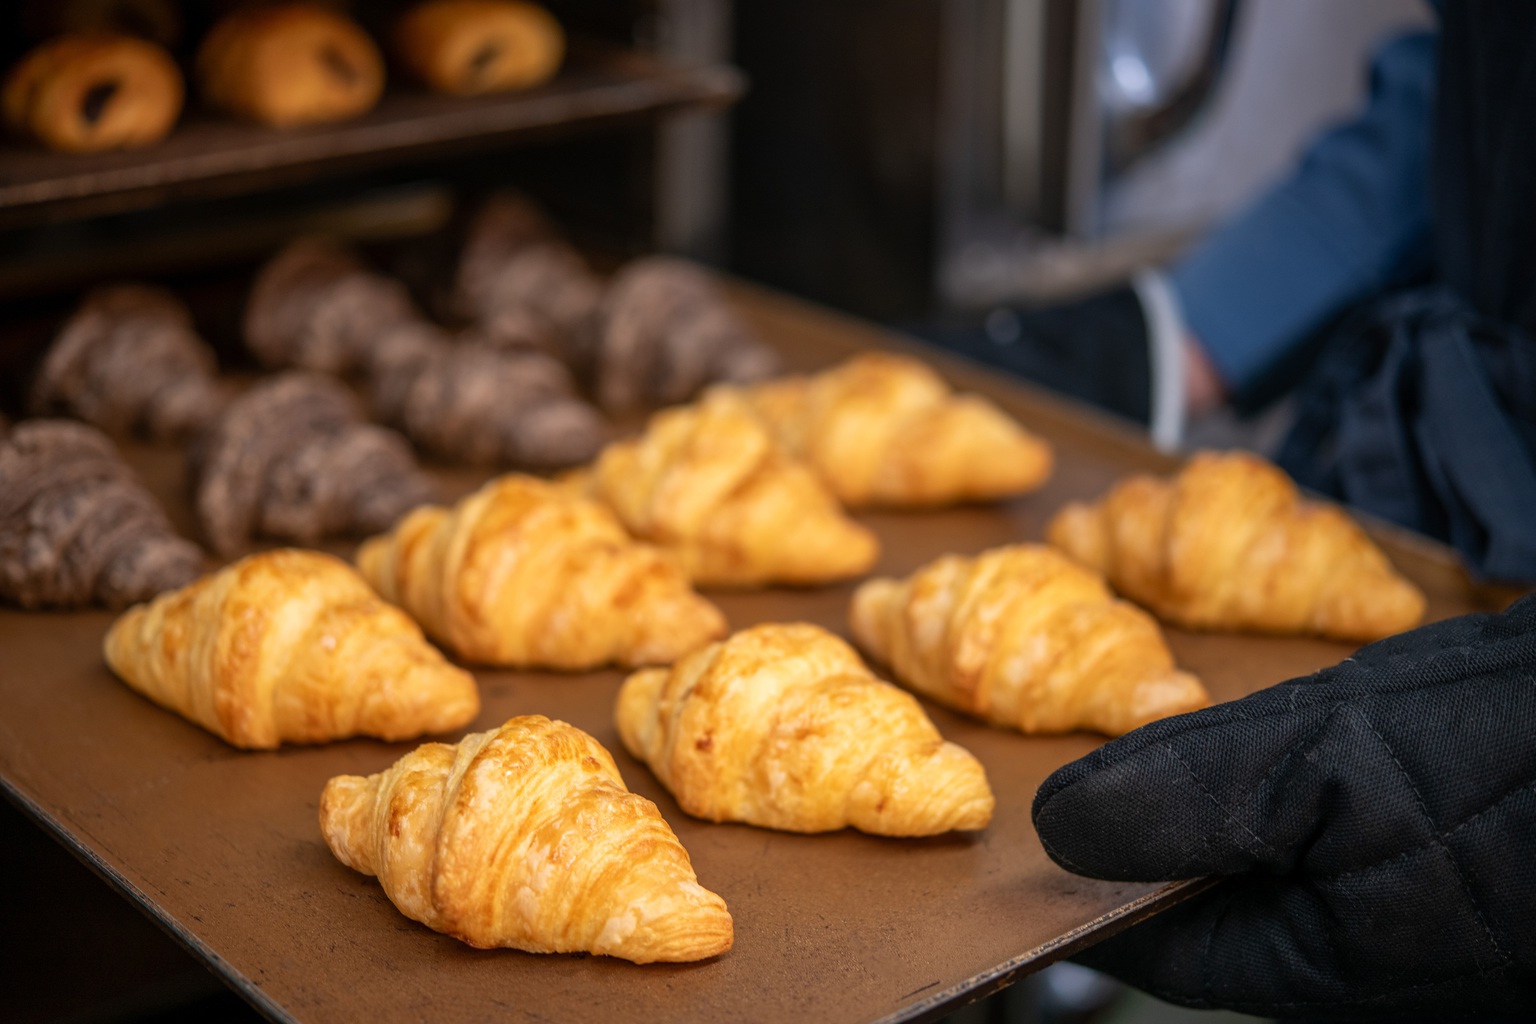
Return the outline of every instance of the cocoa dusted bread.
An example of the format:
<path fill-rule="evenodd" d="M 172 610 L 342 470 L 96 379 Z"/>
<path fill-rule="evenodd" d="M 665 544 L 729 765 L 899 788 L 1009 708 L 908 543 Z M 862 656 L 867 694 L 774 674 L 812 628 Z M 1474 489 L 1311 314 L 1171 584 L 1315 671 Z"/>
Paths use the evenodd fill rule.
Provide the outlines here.
<path fill-rule="evenodd" d="M 125 283 L 92 290 L 61 329 L 48 352 L 32 387 L 32 407 L 36 415 L 69 414 L 113 433 L 134 433 L 153 441 L 179 440 L 190 436 L 217 415 L 230 398 L 227 387 L 216 378 L 216 359 L 211 349 L 197 333 L 186 307 L 166 289 Z"/>
<path fill-rule="evenodd" d="M 58 420 L 30 420 L 19 424 L 7 434 L 0 432 L 0 599 L 29 608 L 75 608 L 99 603 L 117 609 L 187 584 L 202 572 L 203 554 L 194 544 L 176 535 L 158 504 L 119 457 L 111 442 L 98 430 L 84 424 Z"/>

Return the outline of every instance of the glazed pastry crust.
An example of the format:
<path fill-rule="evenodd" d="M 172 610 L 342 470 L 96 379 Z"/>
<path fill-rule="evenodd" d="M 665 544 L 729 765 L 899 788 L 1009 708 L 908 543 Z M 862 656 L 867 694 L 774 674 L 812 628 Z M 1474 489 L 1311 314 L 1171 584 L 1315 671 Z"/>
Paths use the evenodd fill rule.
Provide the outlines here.
<path fill-rule="evenodd" d="M 1104 573 L 1119 591 L 1169 621 L 1197 629 L 1316 634 L 1345 641 L 1371 641 L 1416 626 L 1425 612 L 1425 595 L 1395 571 L 1384 554 L 1343 510 L 1332 504 L 1302 500 L 1294 484 L 1280 469 L 1251 454 L 1204 452 L 1193 457 L 1182 472 L 1168 481 L 1142 475 L 1121 481 L 1097 504 L 1071 503 L 1054 517 L 1048 528 L 1049 541 L 1079 561 Z"/>
<path fill-rule="evenodd" d="M 557 20 L 542 7 L 519 0 L 429 0 L 408 10 L 397 23 L 394 39 L 395 54 L 411 74 L 438 92 L 466 96 L 530 88 L 551 78 L 558 69 L 565 53 L 565 36 Z"/>
<path fill-rule="evenodd" d="M 807 467 L 786 455 L 763 423 L 735 393 L 721 391 L 710 395 L 695 406 L 665 410 L 652 417 L 642 438 L 608 445 L 590 471 L 573 479 L 573 484 L 612 507 L 629 532 L 677 554 L 693 580 L 703 585 L 758 586 L 774 583 L 817 584 L 855 577 L 868 571 L 879 556 L 876 535 L 844 514 L 829 491 Z"/>
<path fill-rule="evenodd" d="M 207 34 L 197 54 L 196 69 L 204 97 L 211 105 L 240 116 L 280 128 L 341 120 L 357 116 L 372 108 L 381 96 L 384 82 L 384 61 L 369 36 L 347 17 L 316 4 L 295 3 L 239 9 L 220 20 Z"/>
<path fill-rule="evenodd" d="M 995 724 L 1029 733 L 1056 733 L 1085 729 L 1117 736 L 1157 719 L 1206 707 L 1210 697 L 1196 677 L 1174 668 L 1172 656 L 1155 621 L 1140 609 L 1113 597 L 1099 576 L 1041 545 L 1018 545 L 991 550 L 973 558 L 952 555 L 939 558 L 905 580 L 872 579 L 856 590 L 850 610 L 850 626 L 859 646 L 894 669 L 897 679 L 937 701 Z"/>
<path fill-rule="evenodd" d="M 733 924 L 722 898 L 699 885 L 687 853 L 653 803 L 627 790 L 609 752 L 582 730 L 539 716 L 522 716 L 493 731 L 470 734 L 456 745 L 425 744 L 382 773 L 367 777 L 339 776 L 328 781 L 320 801 L 320 828 L 331 851 L 347 866 L 378 878 L 387 896 L 404 915 L 479 948 L 508 947 L 534 952 L 590 952 L 640 962 L 700 960 L 731 949 Z"/>
<path fill-rule="evenodd" d="M 250 556 L 188 586 L 130 609 L 110 628 L 105 641 L 105 660 L 130 687 L 241 748 L 272 749 L 283 743 L 317 743 L 357 735 L 399 740 L 461 728 L 479 712 L 478 693 L 472 676 L 444 660 L 406 615 L 378 599 L 350 567 L 336 558 L 316 552 L 282 549 Z"/>
<path fill-rule="evenodd" d="M 52 149 L 70 152 L 90 152 L 147 146 L 163 139 L 174 128 L 184 101 L 182 76 L 170 56 L 159 45 L 130 36 L 107 34 L 66 35 L 35 48 L 11 70 L 2 92 L 6 119 L 13 132 L 36 139 Z"/>
<path fill-rule="evenodd" d="M 1043 485 L 1053 468 L 1052 449 L 981 396 L 955 393 L 939 375 L 918 360 L 890 353 L 866 352 L 814 376 L 786 378 L 746 388 L 746 397 L 792 455 L 809 463 L 846 506 L 918 507 L 997 499 L 1027 493 Z"/>
<path fill-rule="evenodd" d="M 366 541 L 356 558 L 363 575 L 387 599 L 409 611 L 431 635 L 465 658 L 487 664 L 582 669 L 613 662 L 626 666 L 665 663 L 725 633 L 726 622 L 717 608 L 693 591 L 681 569 L 659 549 L 633 542 L 605 508 L 543 481 L 515 474 L 494 480 L 453 507 L 425 506 L 411 513 L 388 534 Z"/>
<path fill-rule="evenodd" d="M 770 624 L 748 629 L 686 656 L 670 669 L 650 669 L 631 676 L 620 689 L 615 722 L 627 750 L 647 763 L 689 814 L 715 821 L 740 821 L 795 832 L 819 832 L 851 827 L 879 835 L 918 836 L 986 827 L 995 803 L 980 763 L 960 746 L 944 741 L 915 698 L 875 677 L 844 641 L 810 624 Z"/>

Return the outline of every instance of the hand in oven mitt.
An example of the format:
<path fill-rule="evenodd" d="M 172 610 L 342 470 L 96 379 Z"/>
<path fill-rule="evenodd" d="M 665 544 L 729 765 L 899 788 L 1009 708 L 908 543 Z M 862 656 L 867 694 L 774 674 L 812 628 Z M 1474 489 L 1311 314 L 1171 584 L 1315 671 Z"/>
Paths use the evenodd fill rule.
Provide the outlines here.
<path fill-rule="evenodd" d="M 1219 706 L 1150 724 L 1055 772 L 1038 791 L 1032 812 L 1043 846 L 1056 862 L 1077 873 L 1118 880 L 1166 880 L 1223 875 L 1221 884 L 1080 955 L 1079 959 L 1169 1001 L 1193 1007 L 1224 1007 L 1263 1016 L 1517 1013 L 1536 1003 L 1536 598 L 1528 595 L 1504 613 L 1471 615 L 1434 624 L 1367 646 L 1342 664 Z"/>

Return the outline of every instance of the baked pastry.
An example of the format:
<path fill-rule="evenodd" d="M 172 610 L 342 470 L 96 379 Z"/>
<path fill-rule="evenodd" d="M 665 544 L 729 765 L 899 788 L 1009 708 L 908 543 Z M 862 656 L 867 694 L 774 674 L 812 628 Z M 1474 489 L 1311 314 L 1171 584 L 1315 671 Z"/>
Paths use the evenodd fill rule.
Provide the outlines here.
<path fill-rule="evenodd" d="M 247 557 L 179 590 L 128 610 L 110 628 L 103 647 L 108 664 L 131 688 L 243 749 L 273 749 L 284 743 L 318 743 L 361 734 L 394 741 L 461 728 L 477 715 L 480 701 L 472 675 L 446 662 L 404 613 L 380 600 L 345 562 L 320 552 L 280 549 Z"/>
<path fill-rule="evenodd" d="M 849 612 L 853 637 L 864 650 L 891 667 L 897 679 L 934 700 L 997 725 L 1032 733 L 1057 733 L 1085 729 L 1115 736 L 1160 718 L 1208 706 L 1209 694 L 1194 676 L 1176 669 L 1158 625 L 1146 612 L 1113 597 L 1100 576 L 1042 545 L 1014 545 L 991 550 L 972 558 L 950 555 L 930 563 L 905 580 L 873 579 L 857 588 Z"/>
<path fill-rule="evenodd" d="M 641 438 L 609 444 L 591 468 L 569 478 L 570 485 L 608 504 L 631 534 L 675 553 L 695 582 L 705 585 L 758 586 L 776 583 L 817 584 L 855 577 L 869 571 L 879 556 L 879 542 L 871 531 L 847 517 L 829 491 L 805 465 L 786 456 L 763 423 L 735 393 L 713 393 L 696 405 L 655 413 Z"/>
<path fill-rule="evenodd" d="M 763 624 L 692 653 L 668 669 L 648 669 L 628 677 L 619 694 L 615 720 L 626 749 L 649 765 L 687 813 L 714 821 L 738 821 L 795 832 L 821 832 L 849 827 L 880 835 L 919 836 L 986 827 L 995 804 L 982 766 L 969 752 L 943 739 L 913 696 L 875 677 L 844 641 L 815 625 Z"/>
<path fill-rule="evenodd" d="M 603 283 L 534 204 L 519 196 L 504 194 L 493 197 L 478 210 L 468 228 L 455 279 L 454 304 L 459 315 L 474 322 L 482 333 L 494 339 L 504 336 L 509 316 L 552 339 L 563 361 L 583 375 L 590 371 L 592 320 L 602 296 Z"/>
<path fill-rule="evenodd" d="M 195 441 L 190 453 L 195 509 L 199 523 L 214 549 L 227 557 L 240 553 L 257 536 L 312 545 L 325 537 L 366 535 L 388 528 L 407 511 L 436 498 L 436 486 L 417 465 L 406 441 L 393 431 L 363 421 L 355 399 L 339 381 L 319 375 L 293 372 L 264 379 L 234 402 Z"/>
<path fill-rule="evenodd" d="M 437 92 L 466 96 L 523 89 L 537 85 L 554 76 L 566 51 L 564 34 L 557 20 L 543 7 L 518 0 L 429 0 L 411 7 L 397 22 L 394 37 L 394 53 L 411 74 Z"/>
<path fill-rule="evenodd" d="M 1425 595 L 1393 569 L 1388 559 L 1342 509 L 1331 504 L 1302 500 L 1291 480 L 1277 467 L 1250 453 L 1198 453 L 1171 481 L 1140 475 L 1121 481 L 1097 504 L 1071 503 L 1048 524 L 1048 540 L 1079 561 L 1105 574 L 1118 591 L 1169 621 L 1191 628 L 1317 634 L 1345 641 L 1371 641 L 1403 631 L 1419 623 L 1425 608 Z"/>
<path fill-rule="evenodd" d="M 356 557 L 363 575 L 385 598 L 407 609 L 433 637 L 467 660 L 495 665 L 584 669 L 610 663 L 632 666 L 667 662 L 725 633 L 726 623 L 718 609 L 693 591 L 681 570 L 660 550 L 632 542 L 605 508 L 535 478 L 512 474 L 492 481 L 450 509 L 431 505 L 412 512 L 389 534 L 364 542 Z"/>
<path fill-rule="evenodd" d="M 238 116 L 281 128 L 348 119 L 370 110 L 380 98 L 384 82 L 384 63 L 376 47 L 364 30 L 344 15 L 319 4 L 287 3 L 237 9 L 218 21 L 206 35 L 196 55 L 196 72 L 205 100 L 213 106 Z"/>
<path fill-rule="evenodd" d="M 697 266 L 674 258 L 656 256 L 639 259 L 623 267 L 609 285 L 597 314 L 594 362 L 595 390 L 600 406 L 614 414 L 689 400 L 710 382 L 746 383 L 769 377 L 778 370 L 778 356 L 748 331 L 719 295 L 707 274 Z"/>
<path fill-rule="evenodd" d="M 73 608 L 96 603 L 119 608 L 189 582 L 202 571 L 203 554 L 196 546 L 175 534 L 159 506 L 117 454 L 110 441 L 97 430 L 84 424 L 55 420 L 22 421 L 0 440 L 0 598 L 27 608 Z"/>
<path fill-rule="evenodd" d="M 59 37 L 34 48 L 10 71 L 2 91 L 6 121 L 15 133 L 35 139 L 52 149 L 70 152 L 91 152 L 148 146 L 167 136 L 179 117 L 184 97 L 183 80 L 173 60 L 162 48 L 149 41 L 125 35 L 94 33 Z"/>
<path fill-rule="evenodd" d="M 699 885 L 688 855 L 653 803 L 627 790 L 610 754 L 591 736 L 565 723 L 535 715 L 513 718 L 496 730 L 468 735 L 454 746 L 431 742 L 404 756 L 386 771 L 367 777 L 339 776 L 328 781 L 320 800 L 320 828 L 330 849 L 344 865 L 377 878 L 389 899 L 408 917 L 479 948 L 508 947 L 533 952 L 590 952 L 640 962 L 699 960 L 726 952 L 733 943 L 733 923 L 722 898 Z"/>
<path fill-rule="evenodd" d="M 244 336 L 249 349 L 268 367 L 308 369 L 348 375 L 365 369 L 376 339 L 397 325 L 421 318 L 403 284 L 367 270 L 345 247 L 325 238 L 304 238 L 288 245 L 257 272 L 244 315 Z"/>
<path fill-rule="evenodd" d="M 896 507 L 931 506 L 1001 498 L 1025 493 L 1041 486 L 1052 472 L 1052 449 L 980 395 L 956 394 L 938 374 L 917 359 L 889 353 L 867 351 L 817 375 L 774 380 L 745 389 L 749 401 L 771 426 L 786 450 L 809 464 L 847 507 L 876 505 Z"/>
<path fill-rule="evenodd" d="M 93 290 L 58 333 L 39 370 L 32 389 L 32 409 L 36 415 L 70 414 L 115 434 L 131 432 L 155 441 L 185 439 L 207 424 L 230 401 L 227 389 L 217 378 L 216 357 L 196 331 L 185 307 L 167 290 L 140 285 L 117 285 Z"/>
<path fill-rule="evenodd" d="M 375 416 L 402 431 L 421 450 L 448 462 L 539 469 L 562 468 L 591 460 L 607 438 L 607 425 L 595 408 L 577 396 L 573 379 L 563 364 L 546 353 L 529 350 L 502 350 L 480 341 L 453 343 L 445 330 L 423 321 L 406 321 L 382 336 L 368 357 L 367 387 Z"/>

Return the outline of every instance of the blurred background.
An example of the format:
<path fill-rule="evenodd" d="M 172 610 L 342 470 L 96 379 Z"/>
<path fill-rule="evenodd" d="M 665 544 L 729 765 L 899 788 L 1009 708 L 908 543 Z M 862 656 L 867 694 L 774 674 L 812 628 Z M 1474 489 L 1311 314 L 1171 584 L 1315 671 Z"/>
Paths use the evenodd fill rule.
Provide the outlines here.
<path fill-rule="evenodd" d="M 158 147 L 87 157 L 48 153 L 14 139 L 0 143 L 0 411 L 16 416 L 29 372 L 63 312 L 91 285 L 129 276 L 200 288 L 199 326 L 222 353 L 231 352 L 248 268 L 293 236 L 319 230 L 376 247 L 400 277 L 429 290 L 444 256 L 439 241 L 478 195 L 510 185 L 535 197 L 582 247 L 617 258 L 656 249 L 693 256 L 748 279 L 917 333 L 981 317 L 1000 304 L 1049 304 L 1124 280 L 1135 268 L 1168 260 L 1283 172 L 1309 138 L 1360 105 L 1367 56 L 1384 36 L 1430 20 L 1419 0 L 775 0 L 549 0 L 572 42 L 565 70 L 541 92 L 448 110 L 394 91 L 357 124 L 277 136 L 264 128 L 231 128 L 191 104 L 175 134 Z M 0 1017 L 16 1022 L 258 1019 L 209 973 L 10 806 L 0 805 L 0 920 L 36 939 L 0 958 Z M 1121 990 L 1101 977 L 1070 967 L 1050 970 L 949 1018 L 959 1022 L 1240 1020 L 1235 1015 L 1182 1013 Z M 74 8 L 112 5 L 22 0 L 0 11 L 0 61 L 9 66 Z M 183 64 L 224 2 L 116 4 L 143 12 Z M 396 5 L 353 2 L 351 12 L 367 27 L 384 23 Z"/>

